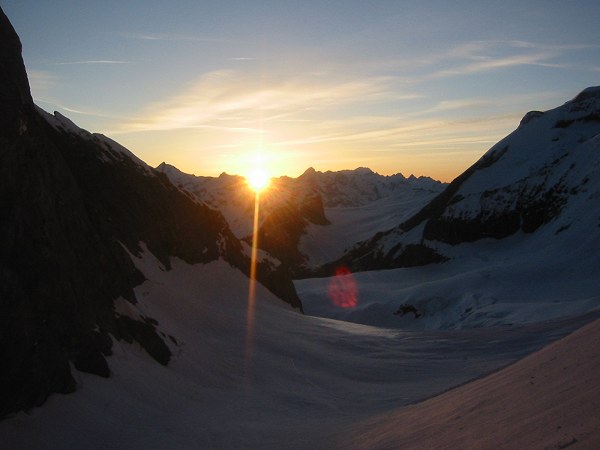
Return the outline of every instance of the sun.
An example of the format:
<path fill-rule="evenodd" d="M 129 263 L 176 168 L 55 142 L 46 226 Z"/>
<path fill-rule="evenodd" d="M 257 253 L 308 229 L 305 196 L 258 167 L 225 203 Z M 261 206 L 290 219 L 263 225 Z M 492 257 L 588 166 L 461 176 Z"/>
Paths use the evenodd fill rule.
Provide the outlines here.
<path fill-rule="evenodd" d="M 260 168 L 256 168 L 246 177 L 247 183 L 250 188 L 257 193 L 264 191 L 270 184 L 270 179 L 269 175 L 265 169 Z"/>

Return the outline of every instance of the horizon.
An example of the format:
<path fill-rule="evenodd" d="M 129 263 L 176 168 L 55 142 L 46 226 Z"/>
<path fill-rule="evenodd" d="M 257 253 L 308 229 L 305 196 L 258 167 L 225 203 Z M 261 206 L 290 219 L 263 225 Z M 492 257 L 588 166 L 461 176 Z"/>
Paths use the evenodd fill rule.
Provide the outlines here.
<path fill-rule="evenodd" d="M 491 3 L 383 2 L 368 6 L 356 1 L 298 4 L 287 2 L 230 1 L 199 5 L 188 1 L 169 6 L 156 1 L 100 4 L 86 0 L 74 5 L 62 0 L 48 4 L 11 0 L 0 0 L 0 4 L 20 36 L 33 99 L 42 109 L 61 112 L 82 128 L 112 137 L 154 168 L 164 161 L 184 172 L 216 177 L 222 173 L 246 175 L 258 166 L 273 176 L 297 177 L 311 166 L 321 172 L 367 167 L 380 175 L 411 174 L 449 182 L 478 160 L 491 146 L 514 130 L 527 111 L 553 109 L 599 81 L 600 61 L 600 6 L 588 0 L 574 5 L 542 1 Z"/>
<path fill-rule="evenodd" d="M 292 176 L 284 174 L 269 174 L 268 179 L 292 178 L 296 179 L 312 169 L 318 173 L 323 173 L 354 172 L 362 170 L 368 170 L 376 175 L 387 177 L 400 175 L 407 179 L 412 177 L 419 178 L 430 178 L 436 181 L 441 181 L 425 175 L 417 175 L 410 173 L 397 172 L 386 175 L 380 173 L 368 167 L 362 166 L 351 168 L 343 168 L 335 170 L 321 170 L 312 166 L 309 166 L 300 171 L 298 175 Z M 216 175 L 209 175 L 187 172 L 167 161 L 163 161 L 155 166 L 150 166 L 156 169 L 163 165 L 169 166 L 174 168 L 186 175 L 190 175 L 198 177 L 211 178 L 218 178 L 223 175 L 233 177 L 239 177 L 248 178 L 247 175 L 236 173 L 231 173 L 224 171 Z M 446 184 L 450 182 L 442 182 Z"/>

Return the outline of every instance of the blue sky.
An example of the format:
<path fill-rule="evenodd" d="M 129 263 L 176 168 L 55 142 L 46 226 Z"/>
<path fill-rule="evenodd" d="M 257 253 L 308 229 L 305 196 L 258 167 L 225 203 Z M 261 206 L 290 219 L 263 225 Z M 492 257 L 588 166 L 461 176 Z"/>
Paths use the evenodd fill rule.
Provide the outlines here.
<path fill-rule="evenodd" d="M 367 166 L 382 174 L 429 175 L 449 182 L 482 155 L 494 143 L 514 129 L 526 111 L 550 109 L 566 101 L 588 86 L 600 84 L 600 4 L 592 1 L 340 1 L 136 1 L 0 0 L 1 6 L 20 35 L 34 100 L 44 109 L 65 114 L 83 128 L 111 136 L 153 166 L 165 160 L 187 172 L 203 175 L 248 172 L 250 165 L 263 164 L 275 175 L 297 176 L 311 165 L 319 170 L 336 170 Z"/>

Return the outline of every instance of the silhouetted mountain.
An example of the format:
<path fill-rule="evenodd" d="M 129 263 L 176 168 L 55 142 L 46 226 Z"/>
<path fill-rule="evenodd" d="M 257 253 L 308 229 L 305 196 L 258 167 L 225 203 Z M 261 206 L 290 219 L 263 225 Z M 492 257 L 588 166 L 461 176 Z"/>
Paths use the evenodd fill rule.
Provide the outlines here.
<path fill-rule="evenodd" d="M 120 145 L 102 135 L 90 134 L 59 114 L 52 116 L 37 108 L 32 101 L 22 58 L 20 40 L 4 14 L 0 9 L 0 231 L 3 243 L 0 249 L 0 346 L 2 366 L 0 384 L 0 417 L 10 412 L 40 404 L 53 392 L 70 392 L 76 387 L 70 368 L 109 377 L 110 371 L 105 356 L 111 354 L 112 338 L 138 342 L 158 363 L 167 364 L 171 354 L 152 317 L 132 318 L 115 312 L 114 301 L 120 297 L 135 304 L 134 287 L 145 279 L 132 262 L 131 255 L 139 255 L 146 249 L 156 256 L 168 271 L 171 257 L 177 257 L 189 263 L 204 263 L 221 258 L 248 274 L 250 261 L 244 246 L 231 232 L 222 214 L 199 202 L 173 185 L 165 175 L 149 167 Z M 257 278 L 273 292 L 294 306 L 302 308 L 290 278 L 283 268 L 266 263 L 259 265 Z"/>
<path fill-rule="evenodd" d="M 281 177 L 272 179 L 269 189 L 261 195 L 259 226 L 259 247 L 277 257 L 297 275 L 306 273 L 310 255 L 301 251 L 301 239 L 311 239 L 307 235 L 309 225 L 326 226 L 330 224 L 325 208 L 352 208 L 365 206 L 387 197 L 401 198 L 403 205 L 413 206 L 409 199 L 429 198 L 444 188 L 444 184 L 427 177 L 405 177 L 401 174 L 383 176 L 365 168 L 350 170 L 320 172 L 311 167 L 297 178 Z M 237 236 L 251 242 L 254 207 L 254 193 L 249 190 L 243 177 L 224 173 L 215 178 L 186 174 L 163 162 L 157 169 L 166 174 L 174 184 L 194 195 L 198 199 L 222 211 Z M 357 241 L 349 235 L 348 247 Z M 382 216 L 390 213 L 382 210 Z"/>
<path fill-rule="evenodd" d="M 418 265 L 444 261 L 448 252 L 443 245 L 453 246 L 486 238 L 502 239 L 519 232 L 530 234 L 550 224 L 556 228 L 553 240 L 558 242 L 574 222 L 600 218 L 600 87 L 590 87 L 562 106 L 546 112 L 533 111 L 525 115 L 517 130 L 496 144 L 478 161 L 452 182 L 447 188 L 416 214 L 396 227 L 359 244 L 333 265 L 324 269 L 327 274 L 333 266 L 343 263 L 357 271 Z M 600 222 L 596 222 L 581 239 L 591 239 L 599 233 Z"/>
<path fill-rule="evenodd" d="M 259 247 L 276 257 L 289 269 L 303 265 L 304 257 L 298 250 L 298 243 L 308 224 L 325 225 L 329 223 L 325 215 L 322 198 L 312 183 L 301 178 L 280 177 L 272 179 L 268 190 L 260 195 L 259 230 Z M 176 168 L 163 162 L 156 169 L 166 174 L 175 185 L 190 193 L 197 199 L 221 211 L 238 237 L 244 239 L 248 244 L 252 244 L 254 206 L 255 194 L 248 187 L 245 179 L 241 176 L 223 173 L 218 177 L 197 176 L 183 173 Z"/>

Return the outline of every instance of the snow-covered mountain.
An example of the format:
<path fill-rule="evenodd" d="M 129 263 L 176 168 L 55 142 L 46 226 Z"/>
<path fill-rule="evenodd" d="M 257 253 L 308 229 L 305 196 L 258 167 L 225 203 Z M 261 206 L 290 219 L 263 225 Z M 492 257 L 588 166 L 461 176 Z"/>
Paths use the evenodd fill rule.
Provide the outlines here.
<path fill-rule="evenodd" d="M 321 172 L 311 168 L 307 169 L 299 178 L 304 184 L 314 186 L 323 199 L 324 206 L 328 208 L 341 207 L 352 207 L 363 206 L 386 197 L 405 194 L 410 191 L 419 190 L 438 192 L 446 185 L 429 177 L 416 177 L 412 175 L 406 179 L 401 173 L 389 176 L 384 176 L 374 172 L 368 168 L 361 167 L 353 170 L 331 171 Z"/>
<path fill-rule="evenodd" d="M 366 323 L 406 328 L 477 327 L 493 324 L 512 324 L 583 312 L 600 306 L 600 88 L 592 86 L 564 105 L 546 112 L 529 112 L 516 130 L 491 148 L 480 160 L 456 179 L 441 193 L 420 210 L 397 226 L 363 241 L 335 262 L 324 266 L 321 275 L 332 276 L 341 265 L 352 272 L 397 269 L 393 271 L 354 274 L 355 283 L 360 286 L 360 299 L 353 308 L 336 308 L 326 295 L 328 278 L 296 283 L 308 313 Z M 402 311 L 401 305 L 419 310 L 419 321 Z"/>
<path fill-rule="evenodd" d="M 133 288 L 144 281 L 144 276 L 134 265 L 132 258 L 147 250 L 159 260 L 164 270 L 169 270 L 174 256 L 189 263 L 205 263 L 221 259 L 248 274 L 250 263 L 248 246 L 233 235 L 221 213 L 197 201 L 177 188 L 162 174 L 152 169 L 124 148 L 108 138 L 82 130 L 60 114 L 51 115 L 34 106 L 21 54 L 21 44 L 8 19 L 0 9 L 0 234 L 0 347 L 3 364 L 0 383 L 0 415 L 42 403 L 51 392 L 71 392 L 75 387 L 73 369 L 108 377 L 110 369 L 105 357 L 111 354 L 114 341 L 136 342 L 161 364 L 167 364 L 172 354 L 166 342 L 167 335 L 158 331 L 158 322 L 146 314 L 130 316 L 114 309 L 117 300 L 134 305 L 138 300 Z M 273 292 L 295 306 L 301 306 L 290 278 L 284 268 L 266 258 L 257 268 L 257 278 Z"/>
<path fill-rule="evenodd" d="M 438 196 L 416 214 L 397 226 L 362 243 L 350 252 L 343 260 L 348 264 L 359 269 L 390 268 L 422 262 L 406 256 L 411 248 L 433 260 L 446 258 L 442 244 L 454 245 L 486 238 L 501 239 L 519 232 L 531 234 L 546 227 L 552 227 L 557 235 L 549 243 L 562 241 L 564 237 L 578 232 L 581 239 L 594 239 L 598 233 L 600 206 L 598 199 L 600 190 L 600 87 L 587 89 L 562 106 L 544 113 L 537 111 L 529 112 L 515 131 L 495 145 L 476 163 L 456 179 Z M 575 230 L 570 228 L 583 220 L 588 230 Z"/>

